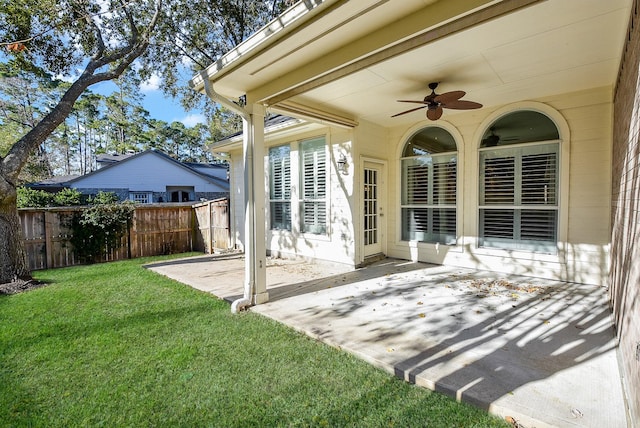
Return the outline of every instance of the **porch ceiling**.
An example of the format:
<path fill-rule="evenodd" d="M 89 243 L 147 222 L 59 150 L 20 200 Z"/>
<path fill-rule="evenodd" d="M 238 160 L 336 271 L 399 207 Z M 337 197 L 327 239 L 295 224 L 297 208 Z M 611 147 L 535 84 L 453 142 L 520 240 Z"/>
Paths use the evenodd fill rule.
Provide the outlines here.
<path fill-rule="evenodd" d="M 550 0 L 516 12 L 416 49 L 319 87 L 293 98 L 296 102 L 327 110 L 338 109 L 350 116 L 386 126 L 392 126 L 425 119 L 425 109 L 391 119 L 393 114 L 410 109 L 411 105 L 396 102 L 399 99 L 421 99 L 430 92 L 426 85 L 430 82 L 440 82 L 438 93 L 460 89 L 468 92 L 464 99 L 476 101 L 488 107 L 602 86 L 613 85 L 616 79 L 629 15 L 629 0 L 606 1 Z M 444 118 L 461 112 L 446 109 Z"/>
<path fill-rule="evenodd" d="M 617 76 L 632 0 L 551 0 L 530 2 L 522 0 L 448 2 L 420 0 L 385 1 L 364 0 L 356 2 L 327 1 L 323 12 L 278 42 L 256 50 L 261 54 L 247 55 L 241 64 L 210 73 L 210 78 L 218 91 L 228 96 L 238 96 L 247 92 L 250 99 L 274 106 L 289 102 L 356 120 L 365 120 L 389 127 L 424 120 L 425 109 L 394 118 L 390 115 L 409 109 L 411 105 L 397 103 L 398 99 L 421 99 L 429 93 L 428 82 L 440 82 L 437 93 L 455 90 L 467 91 L 466 99 L 476 101 L 488 107 L 596 87 L 613 85 Z M 454 28 L 458 22 L 461 29 L 451 33 L 437 24 L 444 21 Z M 462 112 L 446 109 L 444 118 Z"/>

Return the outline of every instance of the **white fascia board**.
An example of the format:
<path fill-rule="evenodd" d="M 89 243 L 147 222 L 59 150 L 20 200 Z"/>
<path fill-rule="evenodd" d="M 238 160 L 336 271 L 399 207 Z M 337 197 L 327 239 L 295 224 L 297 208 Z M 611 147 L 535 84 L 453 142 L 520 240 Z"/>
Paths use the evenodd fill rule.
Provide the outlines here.
<path fill-rule="evenodd" d="M 339 0 L 305 0 L 299 2 L 285 11 L 226 54 L 210 65 L 204 70 L 204 74 L 211 80 L 215 80 L 214 77 L 218 77 L 251 58 L 265 48 L 273 44 L 297 25 L 312 17 L 311 12 L 323 5 L 328 5 Z M 204 87 L 203 79 L 201 74 L 197 74 L 189 81 L 189 85 L 197 91 L 202 91 Z"/>
<path fill-rule="evenodd" d="M 265 141 L 273 140 L 274 139 L 302 133 L 314 129 L 318 129 L 324 127 L 321 124 L 302 120 L 293 118 L 295 119 L 286 122 L 265 128 Z M 223 140 L 207 145 L 207 149 L 212 152 L 227 152 L 231 150 L 241 148 L 243 140 L 243 134 L 239 134 Z"/>

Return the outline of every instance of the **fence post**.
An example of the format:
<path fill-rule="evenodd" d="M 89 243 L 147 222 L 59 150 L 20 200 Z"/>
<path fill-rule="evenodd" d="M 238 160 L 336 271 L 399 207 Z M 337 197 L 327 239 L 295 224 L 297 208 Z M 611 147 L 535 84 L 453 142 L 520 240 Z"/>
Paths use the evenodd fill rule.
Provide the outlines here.
<path fill-rule="evenodd" d="M 214 230 L 213 211 L 212 207 L 213 205 L 213 201 L 208 201 L 208 214 L 207 218 L 208 226 L 207 224 L 208 230 L 208 240 L 207 245 L 209 254 L 214 254 Z"/>
<path fill-rule="evenodd" d="M 54 258 L 52 240 L 53 239 L 52 234 L 53 215 L 50 211 L 46 210 L 44 212 L 45 251 L 45 261 L 47 269 L 54 268 Z"/>
<path fill-rule="evenodd" d="M 135 258 L 139 257 L 138 253 L 137 230 L 137 221 L 138 213 L 139 209 L 135 209 L 133 215 L 131 222 L 133 226 L 129 230 L 129 234 L 130 256 L 131 258 Z"/>

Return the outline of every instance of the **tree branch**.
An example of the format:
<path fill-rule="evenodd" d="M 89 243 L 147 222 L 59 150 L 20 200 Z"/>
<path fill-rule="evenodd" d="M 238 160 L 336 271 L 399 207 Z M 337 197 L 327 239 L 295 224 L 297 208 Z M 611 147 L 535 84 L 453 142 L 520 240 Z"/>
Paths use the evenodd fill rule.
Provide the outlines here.
<path fill-rule="evenodd" d="M 145 30 L 145 35 L 141 39 L 137 29 L 131 34 L 136 36 L 130 39 L 128 44 L 114 55 L 91 59 L 80 76 L 69 88 L 55 107 L 33 128 L 12 146 L 5 158 L 0 163 L 0 174 L 7 180 L 14 183 L 19 173 L 31 154 L 71 113 L 75 102 L 89 86 L 99 82 L 111 80 L 119 77 L 134 60 L 144 53 L 150 42 L 150 37 L 158 22 L 163 2 L 159 0 L 156 3 L 156 10 Z M 95 74 L 95 71 L 105 65 L 117 63 L 113 69 Z"/>

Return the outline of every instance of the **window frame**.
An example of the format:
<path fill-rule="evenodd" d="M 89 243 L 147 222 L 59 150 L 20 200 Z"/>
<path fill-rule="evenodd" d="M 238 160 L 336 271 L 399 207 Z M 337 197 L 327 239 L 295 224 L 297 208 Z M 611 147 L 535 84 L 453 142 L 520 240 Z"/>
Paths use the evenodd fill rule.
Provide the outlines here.
<path fill-rule="evenodd" d="M 298 144 L 298 160 L 299 164 L 298 175 L 299 192 L 298 197 L 299 226 L 301 234 L 307 234 L 317 236 L 327 236 L 329 233 L 329 209 L 328 205 L 329 191 L 329 157 L 327 139 L 324 135 L 299 141 Z M 305 158 L 305 146 L 314 147 L 314 149 L 310 150 L 313 154 L 313 170 L 310 176 L 305 176 L 306 169 Z M 307 208 L 310 204 L 313 208 L 314 223 L 306 223 Z M 323 173 L 321 176 L 318 170 L 319 162 L 323 162 L 322 169 Z M 313 191 L 307 192 L 309 179 L 313 187 Z M 318 162 L 318 157 L 321 153 L 323 159 Z M 319 219 L 322 215 L 325 219 Z"/>
<path fill-rule="evenodd" d="M 480 142 L 477 151 L 477 161 L 476 165 L 478 178 L 477 189 L 477 228 L 476 249 L 491 253 L 505 251 L 510 253 L 515 252 L 532 255 L 536 258 L 557 257 L 561 254 L 561 243 L 566 237 L 566 223 L 567 209 L 564 202 L 567 196 L 566 178 L 568 173 L 566 163 L 568 147 L 562 136 L 568 134 L 568 128 L 564 122 L 559 120 L 549 109 L 531 108 L 524 107 L 516 109 L 505 109 L 504 113 L 495 116 L 490 120 L 485 121 L 486 126 L 479 128 L 484 130 L 489 129 L 496 122 L 511 113 L 528 110 L 543 114 L 555 124 L 559 138 L 555 139 L 502 145 L 493 147 L 481 147 Z M 515 168 L 520 168 L 519 174 L 514 171 L 514 198 L 513 203 L 497 204 L 485 204 L 483 198 L 484 173 L 482 164 L 483 152 L 498 151 L 509 152 L 520 151 L 520 159 L 525 155 L 533 155 L 526 150 L 534 151 L 545 146 L 554 147 L 555 161 L 555 169 L 554 173 L 555 187 L 554 192 L 555 204 L 542 204 L 522 203 L 522 164 L 514 161 Z M 554 212 L 553 224 L 554 228 L 552 241 L 522 239 L 522 226 L 521 217 L 523 212 L 534 215 L 536 211 L 540 213 L 545 212 Z M 513 210 L 514 215 L 513 224 L 514 230 L 513 239 L 488 239 L 484 236 L 483 211 L 500 210 Z"/>
<path fill-rule="evenodd" d="M 292 178 L 291 157 L 292 149 L 290 144 L 284 144 L 276 146 L 269 147 L 268 152 L 269 181 L 269 226 L 270 230 L 279 231 L 279 230 L 288 231 L 292 231 Z M 274 169 L 272 153 L 276 150 L 282 150 L 288 148 L 286 156 L 279 157 L 283 170 L 288 170 L 288 177 L 282 177 L 282 184 L 283 188 L 281 197 L 274 193 L 274 183 L 276 171 Z M 289 208 L 283 211 L 284 215 L 283 221 L 279 222 L 274 222 L 274 206 L 276 204 L 284 206 Z"/>
<path fill-rule="evenodd" d="M 152 192 L 142 191 L 130 191 L 129 194 L 129 200 L 130 200 L 137 203 L 145 204 L 149 204 L 153 202 L 152 196 Z M 140 196 L 144 196 L 144 201 L 141 200 Z"/>
<path fill-rule="evenodd" d="M 460 169 L 459 164 L 459 151 L 455 151 L 400 158 L 400 173 L 401 177 L 400 184 L 400 220 L 401 240 L 407 242 L 416 242 L 423 243 L 456 246 L 458 237 L 458 182 Z M 453 179 L 454 189 L 452 195 L 454 203 L 436 203 L 435 198 L 434 182 L 435 165 L 448 164 L 455 163 L 455 175 Z M 426 203 L 417 203 L 410 201 L 408 176 L 409 171 L 406 166 L 411 160 L 422 161 L 427 169 L 427 182 Z M 410 209 L 416 213 L 420 210 L 426 210 L 427 232 L 410 231 L 405 222 L 405 217 Z M 452 235 L 441 231 L 436 232 L 434 228 L 434 219 L 437 212 L 446 216 L 453 211 L 453 222 L 454 230 Z M 418 233 L 422 233 L 424 237 L 416 239 Z M 443 161 L 434 163 L 434 159 Z"/>

